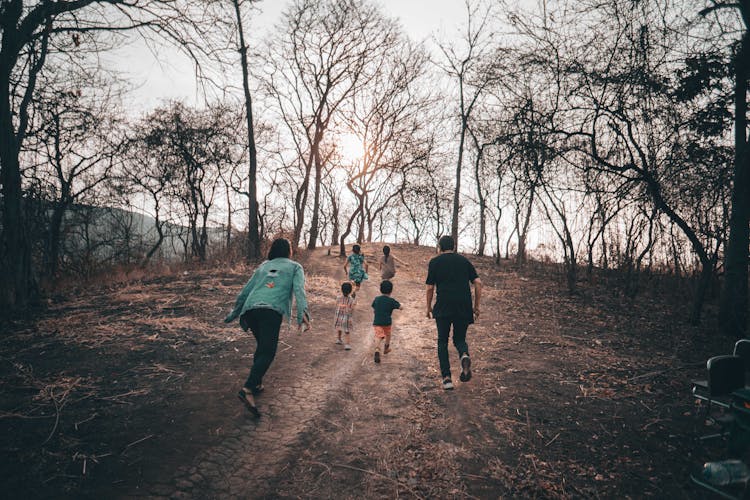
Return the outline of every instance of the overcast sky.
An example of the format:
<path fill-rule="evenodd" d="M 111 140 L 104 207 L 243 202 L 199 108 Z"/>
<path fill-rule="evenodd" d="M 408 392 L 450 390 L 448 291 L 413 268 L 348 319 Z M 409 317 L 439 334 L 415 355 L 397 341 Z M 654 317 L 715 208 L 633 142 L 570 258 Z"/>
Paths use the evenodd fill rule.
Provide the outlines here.
<path fill-rule="evenodd" d="M 119 69 L 136 87 L 130 98 L 128 105 L 130 111 L 138 113 L 152 109 L 163 101 L 173 98 L 182 99 L 193 105 L 201 99 L 197 94 L 193 67 L 185 56 L 172 49 L 161 49 L 157 58 L 140 41 L 136 41 L 104 57 L 107 64 Z M 387 14 L 400 20 L 405 30 L 413 39 L 421 41 L 429 38 L 433 34 L 439 34 L 441 39 L 454 37 L 466 18 L 466 9 L 464 0 L 378 0 Z M 253 39 L 257 39 L 278 21 L 281 13 L 290 2 L 287 0 L 265 0 L 257 4 L 262 12 L 253 18 L 247 30 Z M 523 3 L 535 4 L 537 0 L 525 0 Z"/>

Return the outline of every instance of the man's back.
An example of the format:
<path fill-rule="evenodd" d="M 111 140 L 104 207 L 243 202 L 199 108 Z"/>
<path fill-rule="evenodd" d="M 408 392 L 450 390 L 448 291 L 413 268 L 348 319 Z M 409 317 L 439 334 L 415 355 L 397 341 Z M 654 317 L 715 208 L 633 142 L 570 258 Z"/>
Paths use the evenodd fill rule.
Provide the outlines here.
<path fill-rule="evenodd" d="M 437 292 L 436 302 L 432 310 L 432 316 L 437 317 L 452 317 L 461 318 L 473 323 L 473 315 L 470 285 L 478 276 L 474 267 L 465 257 L 453 252 L 447 252 L 434 257 L 429 263 L 426 284 L 435 285 Z"/>

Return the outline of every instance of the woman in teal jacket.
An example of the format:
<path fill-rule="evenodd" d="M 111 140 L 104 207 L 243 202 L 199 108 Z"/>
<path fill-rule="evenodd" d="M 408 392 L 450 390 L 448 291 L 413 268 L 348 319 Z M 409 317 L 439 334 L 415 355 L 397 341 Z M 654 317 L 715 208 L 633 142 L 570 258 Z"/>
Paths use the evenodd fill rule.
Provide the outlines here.
<path fill-rule="evenodd" d="M 290 242 L 286 239 L 281 238 L 273 241 L 266 261 L 257 268 L 238 296 L 233 311 L 223 320 L 228 323 L 239 317 L 241 328 L 246 331 L 249 327 L 255 337 L 257 344 L 250 373 L 238 396 L 250 412 L 256 417 L 261 416 L 255 404 L 254 396 L 263 390 L 262 379 L 275 357 L 279 338 L 279 334 L 283 316 L 291 317 L 291 303 L 293 294 L 296 302 L 296 323 L 300 329 L 309 330 L 310 320 L 304 288 L 304 271 L 300 264 L 290 259 L 292 254 Z"/>

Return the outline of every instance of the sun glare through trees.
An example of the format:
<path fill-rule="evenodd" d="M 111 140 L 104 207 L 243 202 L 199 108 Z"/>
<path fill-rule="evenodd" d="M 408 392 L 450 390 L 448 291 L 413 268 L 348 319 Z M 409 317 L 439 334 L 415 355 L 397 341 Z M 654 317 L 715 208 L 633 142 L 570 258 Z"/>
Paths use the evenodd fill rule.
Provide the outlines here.
<path fill-rule="evenodd" d="M 346 164 L 352 164 L 359 161 L 364 157 L 365 151 L 365 146 L 362 139 L 355 135 L 350 133 L 344 133 L 339 140 L 339 150 L 342 157 L 342 161 Z"/>

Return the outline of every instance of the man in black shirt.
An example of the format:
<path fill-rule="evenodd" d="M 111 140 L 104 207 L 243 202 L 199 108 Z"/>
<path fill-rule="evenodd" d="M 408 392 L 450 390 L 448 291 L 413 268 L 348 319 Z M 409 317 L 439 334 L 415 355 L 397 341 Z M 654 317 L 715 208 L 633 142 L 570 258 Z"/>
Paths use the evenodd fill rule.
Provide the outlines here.
<path fill-rule="evenodd" d="M 451 326 L 453 327 L 453 343 L 460 357 L 462 370 L 460 380 L 465 382 L 471 379 L 471 364 L 466 337 L 468 326 L 478 319 L 480 311 L 481 282 L 473 265 L 464 257 L 455 252 L 455 242 L 451 236 L 442 236 L 439 241 L 440 254 L 429 261 L 426 288 L 427 318 L 434 317 L 436 322 L 438 334 L 438 354 L 444 390 L 453 389 L 448 352 L 448 342 Z M 473 308 L 470 284 L 474 284 L 474 303 Z M 436 287 L 437 297 L 434 306 L 431 304 Z"/>

